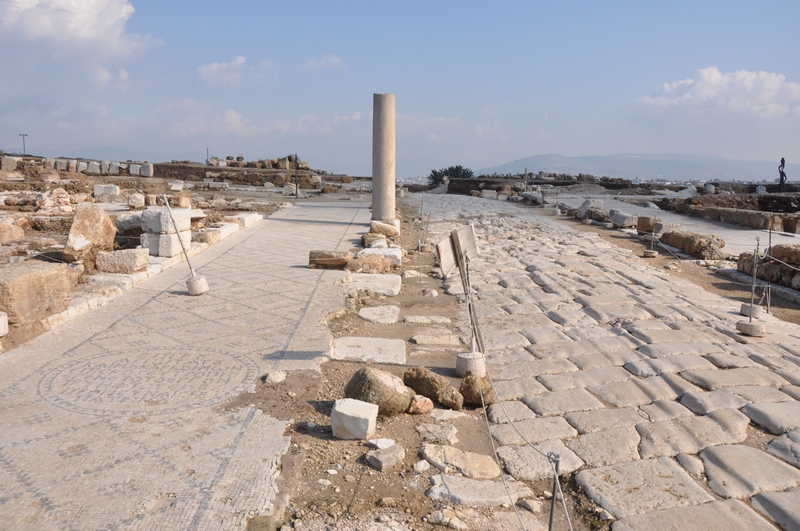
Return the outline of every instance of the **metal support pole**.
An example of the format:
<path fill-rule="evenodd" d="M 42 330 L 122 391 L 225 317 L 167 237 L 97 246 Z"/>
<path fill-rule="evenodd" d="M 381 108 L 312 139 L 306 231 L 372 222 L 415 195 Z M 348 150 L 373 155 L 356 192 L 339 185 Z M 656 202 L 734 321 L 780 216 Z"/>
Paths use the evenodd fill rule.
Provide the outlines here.
<path fill-rule="evenodd" d="M 751 291 L 751 299 L 749 315 L 749 322 L 752 323 L 753 315 L 753 308 L 755 291 L 755 287 L 757 266 L 757 262 L 759 254 L 759 239 L 757 236 L 757 246 L 754 253 L 753 264 L 752 278 Z"/>
<path fill-rule="evenodd" d="M 767 313 L 771 313 L 771 270 L 772 260 L 768 261 L 767 296 Z M 771 225 L 769 229 L 769 233 L 768 250 L 772 251 L 771 250 L 772 244 L 772 230 Z"/>
<path fill-rule="evenodd" d="M 548 531 L 552 531 L 554 523 L 554 517 L 559 488 L 558 490 L 558 479 L 560 460 L 560 454 L 548 453 L 548 460 L 554 464 L 554 477 L 551 502 L 551 508 L 549 522 Z"/>
<path fill-rule="evenodd" d="M 167 210 L 171 221 L 175 229 L 178 240 L 181 247 L 188 266 L 190 270 L 192 278 L 196 278 L 197 276 L 193 268 L 190 263 L 188 253 L 180 236 L 177 225 L 172 214 L 168 199 L 166 194 L 163 194 L 164 199 Z"/>
<path fill-rule="evenodd" d="M 296 195 L 296 199 L 299 199 L 299 178 L 298 174 L 299 166 L 299 162 L 297 156 L 297 154 L 295 154 L 295 177 Z"/>
<path fill-rule="evenodd" d="M 23 155 L 26 154 L 26 149 L 25 138 L 29 135 L 27 134 L 19 134 L 20 137 L 21 135 L 23 142 Z"/>

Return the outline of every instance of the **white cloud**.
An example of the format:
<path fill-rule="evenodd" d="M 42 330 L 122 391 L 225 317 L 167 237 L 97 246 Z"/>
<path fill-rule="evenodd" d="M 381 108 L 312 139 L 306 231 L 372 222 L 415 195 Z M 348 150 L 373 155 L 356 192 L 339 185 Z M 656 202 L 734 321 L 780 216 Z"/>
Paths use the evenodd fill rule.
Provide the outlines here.
<path fill-rule="evenodd" d="M 346 66 L 342 58 L 336 55 L 324 55 L 311 58 L 304 65 L 305 69 L 315 71 L 326 69 L 344 69 Z"/>
<path fill-rule="evenodd" d="M 662 85 L 653 94 L 641 98 L 640 102 L 648 108 L 663 111 L 672 108 L 701 108 L 719 109 L 739 114 L 752 116 L 761 120 L 789 116 L 800 117 L 800 83 L 788 81 L 783 74 L 742 70 L 734 72 L 720 72 L 717 67 L 711 66 L 698 71 L 694 79 L 686 79 Z"/>
<path fill-rule="evenodd" d="M 0 0 L 0 32 L 6 39 L 17 39 L 54 45 L 58 54 L 74 51 L 88 51 L 92 54 L 107 57 L 119 57 L 138 51 L 156 43 L 153 38 L 126 33 L 126 23 L 135 11 L 132 5 L 126 0 Z"/>
<path fill-rule="evenodd" d="M 203 80 L 210 84 L 228 84 L 232 86 L 237 86 L 241 84 L 242 75 L 246 66 L 246 56 L 238 56 L 229 62 L 213 63 L 199 66 L 197 69 L 198 73 Z"/>

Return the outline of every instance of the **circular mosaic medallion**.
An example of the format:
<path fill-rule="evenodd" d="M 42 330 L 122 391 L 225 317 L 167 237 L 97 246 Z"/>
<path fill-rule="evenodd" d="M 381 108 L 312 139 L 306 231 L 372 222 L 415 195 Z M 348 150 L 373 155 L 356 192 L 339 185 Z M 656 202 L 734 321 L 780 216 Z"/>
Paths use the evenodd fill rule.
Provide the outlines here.
<path fill-rule="evenodd" d="M 60 365 L 51 365 L 39 384 L 39 395 L 56 406 L 79 413 L 109 415 L 159 415 L 216 405 L 241 394 L 258 377 L 258 367 L 253 361 L 233 354 L 206 350 L 166 349 L 152 349 L 147 351 L 130 351 L 101 354 Z"/>

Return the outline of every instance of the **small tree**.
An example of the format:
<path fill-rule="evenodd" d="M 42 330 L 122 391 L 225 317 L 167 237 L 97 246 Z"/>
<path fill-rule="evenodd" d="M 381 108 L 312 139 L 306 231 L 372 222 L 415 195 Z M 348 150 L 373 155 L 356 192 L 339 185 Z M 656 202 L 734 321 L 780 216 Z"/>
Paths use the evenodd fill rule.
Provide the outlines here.
<path fill-rule="evenodd" d="M 451 179 L 466 179 L 473 178 L 473 171 L 460 165 L 457 165 L 437 170 L 433 169 L 428 177 L 429 184 L 436 186 L 440 185 Z"/>

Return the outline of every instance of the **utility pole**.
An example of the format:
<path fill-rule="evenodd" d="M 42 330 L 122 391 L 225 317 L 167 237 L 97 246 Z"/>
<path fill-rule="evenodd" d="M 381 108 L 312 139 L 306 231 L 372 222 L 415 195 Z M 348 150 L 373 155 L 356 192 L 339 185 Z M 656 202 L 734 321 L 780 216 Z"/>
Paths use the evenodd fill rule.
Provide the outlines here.
<path fill-rule="evenodd" d="M 29 136 L 27 135 L 29 134 L 19 134 L 20 137 L 21 135 L 23 142 L 23 155 L 26 154 L 25 137 Z"/>

